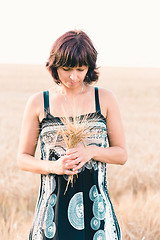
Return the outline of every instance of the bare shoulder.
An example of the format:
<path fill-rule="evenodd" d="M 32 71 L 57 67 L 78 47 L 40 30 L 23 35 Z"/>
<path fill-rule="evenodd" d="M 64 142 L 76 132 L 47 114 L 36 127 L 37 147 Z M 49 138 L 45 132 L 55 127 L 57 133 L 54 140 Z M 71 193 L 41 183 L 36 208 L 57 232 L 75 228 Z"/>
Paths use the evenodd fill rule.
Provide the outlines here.
<path fill-rule="evenodd" d="M 103 115 L 107 116 L 108 110 L 113 107 L 113 106 L 118 104 L 118 103 L 117 99 L 115 95 L 111 90 L 104 88 L 99 87 L 98 89 L 99 91 L 99 96 L 101 108 L 101 110 L 103 113 Z"/>
<path fill-rule="evenodd" d="M 43 105 L 44 107 L 43 98 L 43 91 L 39 92 L 38 92 L 30 96 L 27 102 L 27 106 L 26 107 L 30 109 L 30 111 L 39 117 L 39 116 L 43 114 Z"/>
<path fill-rule="evenodd" d="M 42 102 L 43 96 L 43 92 L 38 92 L 30 96 L 27 102 L 29 103 L 27 104 L 30 104 L 34 106 L 38 105 Z"/>
<path fill-rule="evenodd" d="M 111 98 L 109 97 L 115 97 L 114 93 L 109 89 L 104 88 L 100 87 L 98 87 L 99 94 L 102 95 L 100 96 L 105 98 L 107 97 Z"/>

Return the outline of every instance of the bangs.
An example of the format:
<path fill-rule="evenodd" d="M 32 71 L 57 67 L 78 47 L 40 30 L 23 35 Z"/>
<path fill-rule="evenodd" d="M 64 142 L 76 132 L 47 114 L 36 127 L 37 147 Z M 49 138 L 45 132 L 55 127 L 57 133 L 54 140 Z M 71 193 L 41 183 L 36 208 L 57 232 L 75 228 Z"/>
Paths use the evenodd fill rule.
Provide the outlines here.
<path fill-rule="evenodd" d="M 58 67 L 62 66 L 65 67 L 71 67 L 71 68 L 79 66 L 79 67 L 84 66 L 82 65 L 88 66 L 88 54 L 85 48 L 81 45 L 78 46 L 77 42 L 76 42 L 73 47 L 70 43 L 70 45 L 62 45 L 61 49 L 60 50 L 58 55 L 59 55 L 57 59 L 58 61 L 54 64 Z"/>
<path fill-rule="evenodd" d="M 57 72 L 57 68 L 62 67 L 66 67 L 70 68 L 86 66 L 88 67 L 88 71 L 85 77 L 84 82 L 88 84 L 90 84 L 93 82 L 98 80 L 99 73 L 98 72 L 96 65 L 97 56 L 97 52 L 91 40 L 85 32 L 81 31 L 82 30 L 78 31 L 74 30 L 76 31 L 69 31 L 64 34 L 58 38 L 52 46 L 49 58 L 46 64 L 46 66 L 48 70 L 51 74 L 54 80 L 57 84 L 61 84 L 60 83 L 59 77 Z"/>

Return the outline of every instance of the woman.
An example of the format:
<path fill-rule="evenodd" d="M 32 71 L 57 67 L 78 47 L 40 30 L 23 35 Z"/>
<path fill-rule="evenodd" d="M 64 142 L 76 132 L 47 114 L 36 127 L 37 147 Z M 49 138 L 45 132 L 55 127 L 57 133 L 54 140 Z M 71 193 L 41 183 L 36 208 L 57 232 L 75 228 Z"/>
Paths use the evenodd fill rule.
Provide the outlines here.
<path fill-rule="evenodd" d="M 61 240 L 69 239 L 72 240 L 90 240 L 103 239 L 110 240 L 121 239 L 120 229 L 108 194 L 106 176 L 106 164 L 125 164 L 127 156 L 123 127 L 117 102 L 113 94 L 108 90 L 91 86 L 92 83 L 98 80 L 98 72 L 96 67 L 97 53 L 89 37 L 82 31 L 69 31 L 57 39 L 52 47 L 48 61 L 46 65 L 56 84 L 47 91 L 37 93 L 29 99 L 25 111 L 22 126 L 18 155 L 18 166 L 23 170 L 41 174 L 41 184 L 32 227 L 30 233 L 29 239 L 36 240 L 46 239 Z M 85 145 L 79 144 L 75 147 L 68 149 L 60 130 L 65 127 L 61 117 L 69 117 L 70 121 L 73 122 L 73 115 L 79 116 L 80 121 L 79 126 L 84 118 L 91 133 L 85 139 Z M 34 157 L 36 145 L 39 135 L 41 143 L 41 160 Z M 69 176 L 73 176 L 74 181 L 72 187 L 70 183 L 66 191 L 66 187 Z"/>

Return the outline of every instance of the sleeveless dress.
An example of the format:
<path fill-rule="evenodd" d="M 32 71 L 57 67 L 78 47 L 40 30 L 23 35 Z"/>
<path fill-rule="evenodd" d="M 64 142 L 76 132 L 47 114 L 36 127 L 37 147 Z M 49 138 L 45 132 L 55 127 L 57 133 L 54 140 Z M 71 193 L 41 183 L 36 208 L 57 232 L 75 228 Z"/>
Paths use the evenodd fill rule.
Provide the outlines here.
<path fill-rule="evenodd" d="M 69 184 L 67 192 L 64 194 L 66 188 L 68 177 L 67 175 L 63 175 L 49 174 L 50 175 L 41 174 L 41 183 L 32 226 L 29 237 L 29 240 L 121 240 L 121 234 L 118 222 L 107 190 L 106 169 L 107 164 L 91 159 L 78 171 L 78 179 L 76 175 L 74 175 L 74 185 Z M 44 98 L 44 107 L 45 117 L 40 124 L 41 159 L 44 161 L 55 161 L 61 156 L 65 155 L 66 147 L 63 137 L 60 135 L 56 136 L 60 126 L 64 127 L 61 119 L 50 114 L 49 107 L 49 91 L 43 92 Z M 85 141 L 85 145 L 94 145 L 105 148 L 108 146 L 108 142 L 106 124 L 106 120 L 101 113 L 98 94 L 98 88 L 95 87 L 95 96 L 96 112 L 80 116 L 81 118 L 85 118 L 92 132 L 92 133 Z"/>

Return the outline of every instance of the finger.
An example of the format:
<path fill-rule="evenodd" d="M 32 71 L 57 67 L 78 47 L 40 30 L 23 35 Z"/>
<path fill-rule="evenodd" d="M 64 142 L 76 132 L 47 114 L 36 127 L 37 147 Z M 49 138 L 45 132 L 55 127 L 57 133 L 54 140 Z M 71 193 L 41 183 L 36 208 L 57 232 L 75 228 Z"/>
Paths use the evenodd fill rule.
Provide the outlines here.
<path fill-rule="evenodd" d="M 69 155 L 75 153 L 77 151 L 76 148 L 70 148 L 72 149 L 67 149 L 66 151 L 66 155 Z"/>
<path fill-rule="evenodd" d="M 65 166 L 66 169 L 73 169 L 73 168 L 75 164 L 72 162 L 68 163 L 66 163 Z"/>
<path fill-rule="evenodd" d="M 71 166 L 75 165 L 80 164 L 78 163 L 82 162 L 82 158 L 81 157 L 77 157 L 74 161 L 73 159 L 70 164 L 68 162 L 68 165 L 73 165 Z"/>
<path fill-rule="evenodd" d="M 81 157 L 77 157 L 74 161 L 72 161 L 74 165 L 75 165 L 79 164 L 82 160 L 82 158 Z"/>
<path fill-rule="evenodd" d="M 80 157 L 78 158 L 74 159 L 76 160 L 66 161 L 65 166 L 66 167 L 69 169 L 69 168 L 73 168 L 75 165 L 79 164 L 80 161 L 81 163 L 81 158 Z"/>
<path fill-rule="evenodd" d="M 72 169 L 76 169 L 77 166 L 78 168 L 78 165 L 74 165 L 72 168 Z"/>
<path fill-rule="evenodd" d="M 69 157 L 65 155 L 62 160 L 64 164 L 67 163 L 67 162 L 70 158 Z"/>
<path fill-rule="evenodd" d="M 78 156 L 78 154 L 76 153 L 74 153 L 66 156 L 68 156 L 68 159 L 73 160 L 75 160 Z"/>
<path fill-rule="evenodd" d="M 65 170 L 64 174 L 69 175 L 73 175 L 77 174 L 77 171 Z"/>
<path fill-rule="evenodd" d="M 77 165 L 75 165 L 77 166 L 73 168 L 73 171 L 76 171 L 79 170 L 82 166 L 83 168 L 84 162 L 81 162 Z"/>

